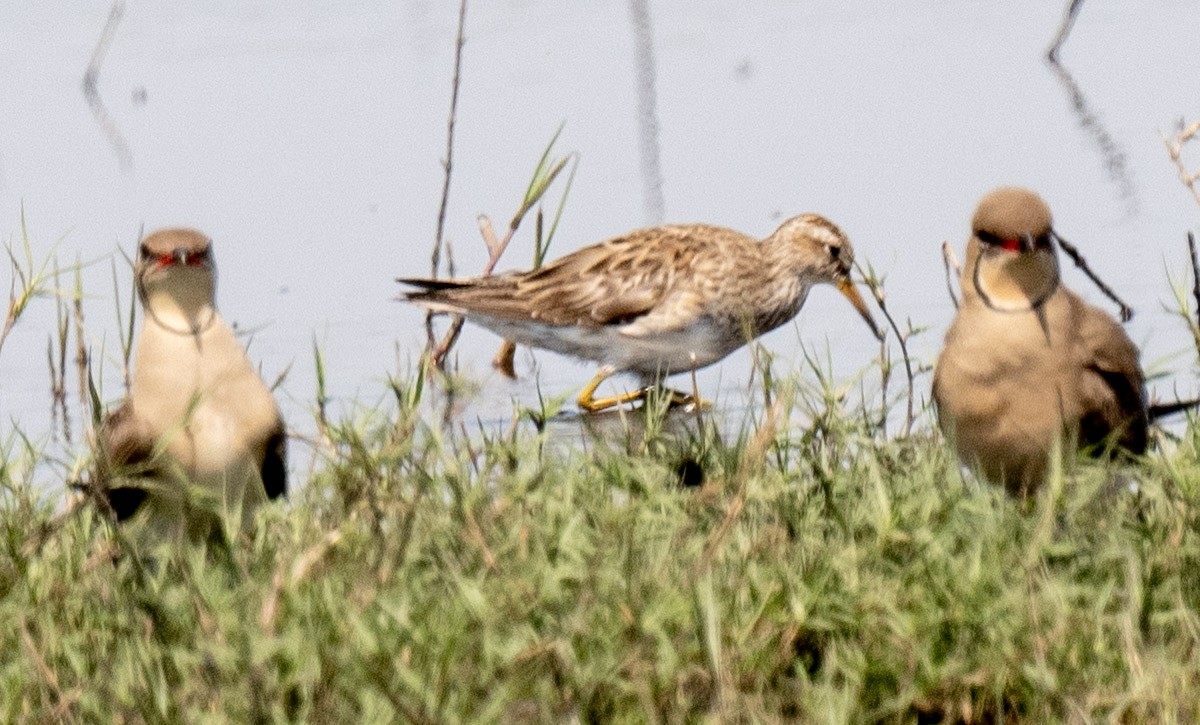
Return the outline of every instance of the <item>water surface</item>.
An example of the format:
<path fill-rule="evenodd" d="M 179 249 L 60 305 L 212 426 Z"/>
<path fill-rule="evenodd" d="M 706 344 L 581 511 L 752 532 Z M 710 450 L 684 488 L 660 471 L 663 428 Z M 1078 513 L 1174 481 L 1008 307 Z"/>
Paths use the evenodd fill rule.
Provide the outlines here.
<path fill-rule="evenodd" d="M 1000 183 L 1031 185 L 1051 203 L 1059 230 L 1138 311 L 1129 327 L 1162 396 L 1195 392 L 1195 356 L 1185 327 L 1162 308 L 1171 298 L 1167 279 L 1186 274 L 1184 236 L 1200 212 L 1177 178 L 1160 138 L 1182 117 L 1200 118 L 1194 85 L 1200 65 L 1186 28 L 1200 27 L 1200 4 L 1183 0 L 1130 4 L 1087 3 L 1061 55 L 1065 74 L 1042 59 L 1065 2 L 727 2 L 579 3 L 515 0 L 474 3 L 469 10 L 447 230 L 460 274 L 481 270 L 487 256 L 474 219 L 485 212 L 501 227 L 516 208 L 536 159 L 559 125 L 566 123 L 557 148 L 581 160 L 551 256 L 648 223 L 706 221 L 764 236 L 792 213 L 820 211 L 846 229 L 862 259 L 884 273 L 892 311 L 926 330 L 911 342 L 917 358 L 931 364 L 954 310 L 944 289 L 940 244 L 947 239 L 960 251 L 978 196 Z M 111 356 L 117 334 L 109 258 L 128 293 L 128 270 L 117 250 L 132 252 L 141 229 L 193 225 L 214 237 L 221 271 L 219 297 L 225 315 L 252 334 L 250 354 L 269 380 L 288 370 L 280 395 L 293 428 L 311 431 L 315 340 L 326 356 L 330 391 L 339 412 L 387 401 L 386 375 L 411 369 L 424 341 L 421 313 L 397 301 L 394 277 L 427 274 L 442 182 L 457 2 L 216 2 L 181 6 L 129 5 L 114 35 L 96 88 L 130 153 L 125 167 L 81 94 L 81 79 L 112 5 L 106 2 L 59 4 L 8 2 L 0 11 L 0 236 L 18 242 L 23 209 L 38 257 L 54 251 L 63 265 L 82 259 L 87 337 L 95 354 L 109 354 L 103 396 L 112 403 L 124 394 Z M 497 337 L 469 325 L 458 348 L 459 365 L 482 382 L 466 415 L 496 420 L 545 394 L 572 394 L 591 377 L 592 368 L 549 353 L 518 352 L 519 381 L 509 382 L 489 371 Z M 797 321 L 763 339 L 784 369 L 800 369 L 803 345 L 832 361 L 843 380 L 874 361 L 878 347 L 845 301 L 825 288 L 814 292 Z M 0 353 L 0 415 L 37 436 L 50 428 L 45 348 L 53 325 L 53 304 L 40 299 Z M 743 350 L 698 376 L 699 388 L 729 406 L 743 405 L 752 356 Z M 520 231 L 500 269 L 528 266 L 532 225 Z M 1073 269 L 1065 280 L 1091 300 L 1114 309 Z"/>

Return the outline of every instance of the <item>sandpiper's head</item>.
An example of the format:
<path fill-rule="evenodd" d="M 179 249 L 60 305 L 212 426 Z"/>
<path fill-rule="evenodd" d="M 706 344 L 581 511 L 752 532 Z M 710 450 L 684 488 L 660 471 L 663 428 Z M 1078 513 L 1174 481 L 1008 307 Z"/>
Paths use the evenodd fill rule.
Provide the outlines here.
<path fill-rule="evenodd" d="M 200 232 L 189 229 L 177 228 L 157 231 L 143 239 L 139 247 L 135 269 L 135 275 L 140 297 L 149 314 L 162 324 L 177 326 L 181 318 L 186 327 L 194 331 L 211 319 L 213 313 L 216 275 L 210 240 Z"/>
<path fill-rule="evenodd" d="M 876 337 L 882 339 L 882 333 L 871 316 L 866 304 L 851 280 L 851 272 L 854 262 L 854 250 L 849 240 L 839 227 L 824 217 L 810 213 L 793 217 L 784 222 L 768 239 L 767 243 L 773 243 L 786 257 L 791 265 L 811 283 L 829 283 L 834 285 L 851 303 L 867 323 Z"/>
<path fill-rule="evenodd" d="M 985 195 L 979 203 L 972 219 L 972 236 L 968 243 L 967 264 L 964 270 L 964 294 L 976 293 L 991 308 L 1016 311 L 1040 306 L 1059 286 L 1059 274 L 1050 209 L 1036 192 L 1017 187 L 1001 187 Z"/>

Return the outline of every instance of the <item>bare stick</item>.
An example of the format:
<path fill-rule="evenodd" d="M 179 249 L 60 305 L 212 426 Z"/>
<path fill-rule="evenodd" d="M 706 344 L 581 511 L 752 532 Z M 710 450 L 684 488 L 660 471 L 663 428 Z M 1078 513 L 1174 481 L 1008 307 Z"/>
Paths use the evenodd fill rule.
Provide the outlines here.
<path fill-rule="evenodd" d="M 1119 314 L 1122 322 L 1127 322 L 1133 317 L 1133 310 L 1109 287 L 1092 271 L 1077 248 L 1054 232 L 1054 236 L 1066 254 L 1071 258 L 1075 265 L 1085 273 L 1107 297 L 1119 306 L 1120 310 Z"/>
<path fill-rule="evenodd" d="M 90 364 L 90 356 L 86 346 L 83 307 L 82 300 L 83 296 L 79 270 L 81 265 L 77 262 L 76 271 L 75 294 L 73 302 L 73 309 L 75 326 L 76 354 L 74 361 L 76 365 L 79 389 L 80 408 L 86 426 L 89 411 L 92 407 L 88 384 Z M 98 415 L 99 411 L 91 410 L 92 416 Z"/>
<path fill-rule="evenodd" d="M 480 276 L 489 276 L 508 245 L 520 221 L 519 217 L 514 219 L 502 241 L 497 241 L 492 223 L 489 217 L 482 214 L 477 218 L 481 234 L 489 251 L 489 259 Z M 455 315 L 448 330 L 431 356 L 436 366 L 440 368 L 444 366 L 444 360 L 460 335 L 465 319 L 460 315 Z"/>
<path fill-rule="evenodd" d="M 465 39 L 464 34 L 467 0 L 461 0 L 460 4 L 455 45 L 455 60 L 452 79 L 452 91 L 447 124 L 446 153 L 442 163 L 444 171 L 444 180 L 436 229 L 435 243 L 431 259 L 431 277 L 437 278 L 439 273 L 440 259 L 444 242 L 444 231 L 452 176 L 454 137 L 458 101 L 461 82 L 461 66 Z"/>
<path fill-rule="evenodd" d="M 1056 37 L 1047 51 L 1047 58 L 1053 62 L 1057 62 L 1057 55 L 1060 48 L 1065 42 L 1074 24 L 1077 15 L 1083 3 L 1083 0 L 1070 0 Z"/>
<path fill-rule="evenodd" d="M 431 277 L 436 279 L 439 274 L 440 262 L 442 251 L 445 246 L 444 233 L 452 175 L 454 135 L 458 100 L 461 81 L 461 66 L 465 38 L 464 34 L 467 0 L 461 0 L 460 5 L 455 44 L 455 60 L 452 81 L 452 92 L 447 124 L 446 156 L 443 160 L 444 180 L 436 228 L 434 248 L 431 257 Z M 433 312 L 428 310 L 425 317 L 428 348 L 432 350 L 435 344 L 435 337 L 432 320 Z"/>
<path fill-rule="evenodd" d="M 961 267 L 949 242 L 943 240 L 942 249 L 942 253 L 947 291 L 956 310 L 959 306 L 959 302 L 954 290 L 953 283 L 953 279 L 961 279 Z"/>
<path fill-rule="evenodd" d="M 132 167 L 132 154 L 123 136 L 110 116 L 99 94 L 97 86 L 101 67 L 119 23 L 123 16 L 125 5 L 124 0 L 115 0 L 113 6 L 91 58 L 82 80 L 82 88 L 85 99 L 97 122 L 107 137 L 117 156 L 122 170 L 127 171 Z"/>
<path fill-rule="evenodd" d="M 489 259 L 480 276 L 489 276 L 492 272 L 510 243 L 525 216 L 542 197 L 548 188 L 563 170 L 574 155 L 564 156 L 548 166 L 546 164 L 554 140 L 552 140 L 539 163 L 521 206 L 511 220 L 504 237 L 497 241 L 492 221 L 485 215 L 479 215 L 478 220 L 480 231 L 489 250 Z M 437 367 L 442 368 L 446 357 L 460 334 L 464 319 L 460 316 L 455 316 L 449 329 L 430 357 Z"/>

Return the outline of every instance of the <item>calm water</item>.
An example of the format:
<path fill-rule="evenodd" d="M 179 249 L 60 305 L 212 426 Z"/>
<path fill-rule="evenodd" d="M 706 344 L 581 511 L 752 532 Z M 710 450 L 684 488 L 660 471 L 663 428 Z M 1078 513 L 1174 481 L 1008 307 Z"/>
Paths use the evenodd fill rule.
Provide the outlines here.
<path fill-rule="evenodd" d="M 1129 327 L 1161 394 L 1196 392 L 1195 357 L 1185 328 L 1162 309 L 1172 299 L 1167 278 L 1185 275 L 1184 233 L 1200 215 L 1164 152 L 1160 133 L 1200 115 L 1196 83 L 1200 65 L 1190 28 L 1200 27 L 1200 5 L 1192 0 L 1086 4 L 1062 55 L 1067 77 L 1042 61 L 1066 2 L 844 2 L 653 2 L 571 3 L 552 0 L 495 0 L 470 6 L 447 230 L 460 273 L 479 271 L 487 257 L 474 218 L 486 212 L 502 227 L 518 204 L 534 162 L 558 126 L 565 122 L 558 150 L 579 152 L 580 165 L 551 256 L 650 222 L 708 221 L 763 236 L 794 212 L 820 211 L 844 227 L 864 260 L 885 272 L 892 310 L 929 330 L 912 342 L 917 357 L 931 364 L 953 312 L 944 288 L 939 245 L 946 239 L 960 250 L 977 197 L 1000 183 L 1028 184 L 1049 199 L 1059 230 L 1139 312 Z M 132 251 L 141 228 L 191 224 L 214 237 L 221 271 L 219 301 L 227 317 L 254 333 L 250 353 L 269 379 L 288 369 L 281 397 L 293 428 L 312 430 L 313 340 L 325 350 L 331 391 L 342 412 L 386 400 L 385 375 L 410 368 L 425 340 L 419 312 L 396 301 L 395 276 L 427 274 L 441 188 L 457 3 L 448 1 L 274 3 L 226 0 L 166 6 L 132 3 L 117 28 L 97 89 L 129 152 L 124 162 L 84 101 L 80 81 L 111 8 L 109 2 L 41 3 L 7 0 L 0 13 L 0 237 L 18 242 L 22 207 L 39 258 L 54 250 L 63 264 L 83 259 L 87 333 L 94 352 L 116 347 L 110 258 L 127 290 L 129 274 L 118 250 Z M 507 417 L 514 398 L 531 404 L 538 393 L 575 393 L 593 370 L 549 353 L 518 353 L 519 382 L 509 382 L 489 371 L 497 337 L 469 325 L 459 346 L 461 366 L 483 382 L 469 412 L 487 419 Z M 876 358 L 877 346 L 844 299 L 827 288 L 814 292 L 799 319 L 763 340 L 785 367 L 796 367 L 802 340 L 847 377 Z M 45 348 L 53 326 L 53 304 L 40 299 L 0 352 L 0 418 L 39 436 L 50 428 Z M 750 355 L 744 350 L 699 376 L 701 390 L 737 406 L 749 376 Z M 528 266 L 531 234 L 521 230 L 500 269 Z M 1093 301 L 1107 304 L 1077 272 L 1066 280 Z M 103 394 L 112 402 L 124 393 L 110 364 Z"/>

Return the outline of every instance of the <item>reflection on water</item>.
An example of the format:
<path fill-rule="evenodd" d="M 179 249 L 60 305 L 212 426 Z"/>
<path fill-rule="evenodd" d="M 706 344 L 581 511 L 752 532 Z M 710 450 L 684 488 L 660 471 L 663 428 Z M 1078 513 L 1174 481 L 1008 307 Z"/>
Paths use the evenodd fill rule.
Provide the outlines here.
<path fill-rule="evenodd" d="M 640 165 L 643 187 L 644 224 L 651 225 L 663 223 L 665 208 L 659 141 L 659 127 L 655 86 L 656 79 L 653 36 L 648 0 L 629 0 L 635 40 L 635 62 L 637 81 L 637 109 Z"/>
<path fill-rule="evenodd" d="M 1126 215 L 1132 217 L 1138 214 L 1138 197 L 1137 190 L 1128 168 L 1126 154 L 1104 126 L 1100 119 L 1090 108 L 1082 90 L 1068 70 L 1055 57 L 1050 57 L 1047 62 L 1065 89 L 1071 104 L 1072 111 L 1076 114 L 1080 126 L 1091 139 L 1100 152 L 1107 175 L 1117 189 L 1118 198 L 1125 204 Z"/>
<path fill-rule="evenodd" d="M 123 0 L 117 0 L 113 5 L 83 78 L 83 95 L 97 123 L 111 145 L 122 170 L 127 172 L 132 169 L 132 154 L 124 136 L 109 114 L 98 90 L 98 84 L 101 68 L 120 21 L 124 14 L 125 4 Z"/>

